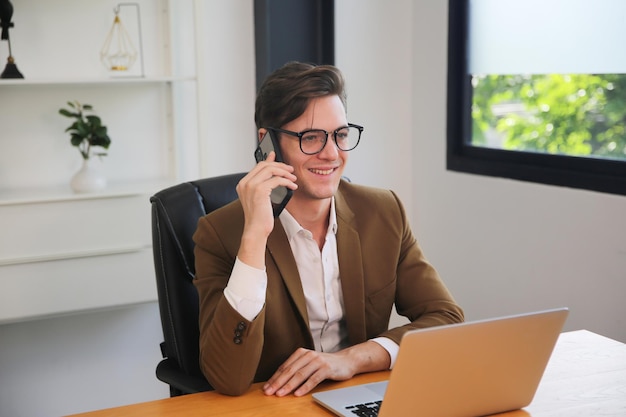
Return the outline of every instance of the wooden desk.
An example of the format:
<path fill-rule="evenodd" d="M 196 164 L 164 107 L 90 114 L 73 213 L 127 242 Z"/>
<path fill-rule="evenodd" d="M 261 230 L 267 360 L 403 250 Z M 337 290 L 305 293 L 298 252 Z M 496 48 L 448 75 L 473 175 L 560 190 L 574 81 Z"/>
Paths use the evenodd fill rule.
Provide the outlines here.
<path fill-rule="evenodd" d="M 524 409 L 498 415 L 509 417 L 550 417 L 565 416 L 569 417 L 626 416 L 626 344 L 621 343 L 587 331 L 582 330 L 561 335 L 533 402 Z M 265 396 L 260 389 L 261 384 L 254 384 L 248 393 L 240 397 L 227 397 L 211 391 L 75 415 L 71 417 L 198 417 L 221 416 L 255 417 L 268 416 L 331 416 L 332 414 L 313 402 L 310 395 L 298 398 L 291 396 L 281 398 Z M 349 381 L 324 383 L 317 389 L 322 390 L 387 379 L 389 372 L 378 372 L 358 376 Z"/>

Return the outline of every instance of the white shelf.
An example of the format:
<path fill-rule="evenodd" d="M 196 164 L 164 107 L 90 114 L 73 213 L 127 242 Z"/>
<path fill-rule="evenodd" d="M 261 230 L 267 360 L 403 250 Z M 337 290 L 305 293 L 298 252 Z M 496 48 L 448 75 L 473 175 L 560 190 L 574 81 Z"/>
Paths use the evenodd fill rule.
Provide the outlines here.
<path fill-rule="evenodd" d="M 122 77 L 100 78 L 96 77 L 92 78 L 81 78 L 65 79 L 51 78 L 29 79 L 0 79 L 0 86 L 7 85 L 19 85 L 23 86 L 34 85 L 89 85 L 106 84 L 129 83 L 133 84 L 148 83 L 178 82 L 183 81 L 195 81 L 196 78 L 192 76 L 174 77 L 170 76 L 160 76 L 158 77 Z"/>
<path fill-rule="evenodd" d="M 34 204 L 67 201 L 71 201 L 118 198 L 136 195 L 142 195 L 153 194 L 176 183 L 174 180 L 163 180 L 135 181 L 129 182 L 108 184 L 106 188 L 97 192 L 85 193 L 75 193 L 71 190 L 70 185 L 49 187 L 38 187 L 14 189 L 0 189 L 0 207 L 4 206 L 26 204 Z"/>
<path fill-rule="evenodd" d="M 85 2 L 28 0 L 20 10 L 20 29 L 37 24 L 36 31 L 15 32 L 17 62 L 26 79 L 0 79 L 0 112 L 3 116 L 0 137 L 0 243 L 0 323 L 157 300 L 153 266 L 149 197 L 163 189 L 199 175 L 196 66 L 195 27 L 182 22 L 193 21 L 194 0 L 141 0 L 142 17 L 144 72 L 111 73 L 100 66 L 94 48 L 100 46 L 110 26 L 109 16 L 112 6 L 105 0 L 94 0 Z M 71 99 L 93 104 L 109 129 L 112 145 L 103 170 L 110 183 L 101 191 L 79 194 L 72 191 L 68 181 L 77 168 L 77 155 L 68 149 L 69 136 L 64 131 L 70 122 L 58 115 L 58 109 Z M 80 39 L 68 39 L 68 31 L 54 31 L 59 26 L 73 26 L 74 32 L 82 34 Z M 68 7 L 84 18 L 76 22 L 62 10 Z"/>

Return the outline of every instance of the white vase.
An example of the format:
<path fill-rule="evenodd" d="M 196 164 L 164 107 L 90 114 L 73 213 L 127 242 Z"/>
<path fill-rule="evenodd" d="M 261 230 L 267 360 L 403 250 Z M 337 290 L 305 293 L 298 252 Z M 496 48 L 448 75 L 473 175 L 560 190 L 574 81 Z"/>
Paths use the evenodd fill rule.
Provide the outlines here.
<path fill-rule="evenodd" d="M 83 163 L 81 168 L 72 178 L 70 184 L 73 191 L 77 193 L 87 193 L 103 189 L 106 185 L 106 179 L 96 165 L 97 162 L 92 159 L 83 159 Z"/>

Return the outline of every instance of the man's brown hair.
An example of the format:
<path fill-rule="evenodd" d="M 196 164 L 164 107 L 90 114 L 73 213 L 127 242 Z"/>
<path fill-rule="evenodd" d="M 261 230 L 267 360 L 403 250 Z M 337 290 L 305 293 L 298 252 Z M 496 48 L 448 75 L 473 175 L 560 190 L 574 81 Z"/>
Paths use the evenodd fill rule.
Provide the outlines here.
<path fill-rule="evenodd" d="M 258 91 L 255 107 L 255 121 L 257 128 L 267 127 L 281 128 L 286 124 L 302 115 L 306 109 L 311 99 L 331 95 L 337 95 L 341 100 L 345 108 L 347 108 L 347 100 L 344 79 L 339 69 L 331 65 L 315 65 L 297 62 L 289 62 L 268 76 Z"/>

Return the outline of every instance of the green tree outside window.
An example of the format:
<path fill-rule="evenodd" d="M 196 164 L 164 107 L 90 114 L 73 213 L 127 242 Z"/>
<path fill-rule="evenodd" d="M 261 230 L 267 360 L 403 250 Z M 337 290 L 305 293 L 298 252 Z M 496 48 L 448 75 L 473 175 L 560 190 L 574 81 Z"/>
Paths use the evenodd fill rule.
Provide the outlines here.
<path fill-rule="evenodd" d="M 472 145 L 496 147 L 509 150 L 540 152 L 578 156 L 626 159 L 626 74 L 543 74 L 539 75 L 489 75 L 472 77 L 473 93 L 472 111 L 473 129 Z M 492 144 L 495 137 L 497 144 Z"/>

